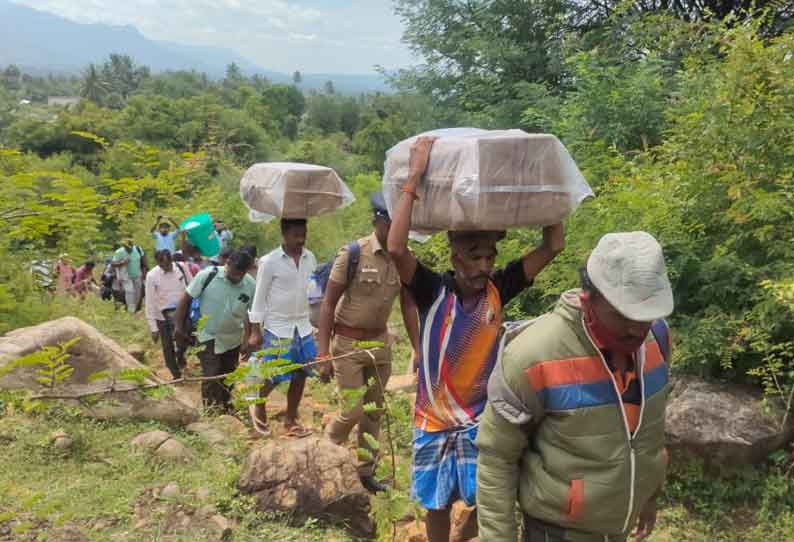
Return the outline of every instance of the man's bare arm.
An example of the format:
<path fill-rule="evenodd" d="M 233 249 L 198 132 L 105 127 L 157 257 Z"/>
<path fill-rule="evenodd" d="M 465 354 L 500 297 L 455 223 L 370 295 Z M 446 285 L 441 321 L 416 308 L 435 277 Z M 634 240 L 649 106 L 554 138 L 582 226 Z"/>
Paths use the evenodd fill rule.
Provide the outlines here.
<path fill-rule="evenodd" d="M 421 137 L 411 146 L 409 162 L 409 176 L 402 189 L 403 192 L 400 197 L 393 215 L 387 245 L 387 250 L 395 262 L 402 282 L 407 285 L 412 281 L 417 268 L 417 262 L 415 257 L 408 248 L 408 239 L 414 202 L 417 198 L 416 191 L 427 167 L 434 138 Z"/>
<path fill-rule="evenodd" d="M 541 245 L 523 256 L 521 261 L 527 281 L 531 281 L 560 253 L 565 249 L 565 235 L 562 223 L 543 228 L 543 240 Z"/>

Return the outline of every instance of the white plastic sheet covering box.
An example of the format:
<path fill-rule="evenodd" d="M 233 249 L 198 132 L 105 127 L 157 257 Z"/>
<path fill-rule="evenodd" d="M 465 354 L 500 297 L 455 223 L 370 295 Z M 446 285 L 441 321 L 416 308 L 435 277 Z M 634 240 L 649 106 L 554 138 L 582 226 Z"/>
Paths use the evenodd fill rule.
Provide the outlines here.
<path fill-rule="evenodd" d="M 354 195 L 333 169 L 327 167 L 309 164 L 284 162 L 256 163 L 245 172 L 240 182 L 240 194 L 243 201 L 249 209 L 249 218 L 255 222 L 267 222 L 276 217 L 283 218 L 307 218 L 322 215 L 347 206 L 355 200 Z"/>
<path fill-rule="evenodd" d="M 453 128 L 433 131 L 421 135 L 437 137 L 431 151 L 428 167 L 417 193 L 419 197 L 412 214 L 412 230 L 424 234 L 445 230 L 504 230 L 517 227 L 544 226 L 560 222 L 575 211 L 579 204 L 593 193 L 568 151 L 555 136 L 548 134 L 530 134 L 519 130 L 489 131 L 471 128 Z M 401 189 L 408 177 L 410 148 L 417 136 L 401 142 L 388 150 L 384 170 L 383 189 L 388 208 L 391 213 L 401 194 Z"/>

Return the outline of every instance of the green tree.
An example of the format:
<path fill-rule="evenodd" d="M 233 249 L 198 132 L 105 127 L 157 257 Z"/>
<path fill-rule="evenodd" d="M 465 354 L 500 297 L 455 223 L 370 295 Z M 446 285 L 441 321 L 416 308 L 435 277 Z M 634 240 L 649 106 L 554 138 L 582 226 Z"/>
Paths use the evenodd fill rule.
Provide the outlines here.
<path fill-rule="evenodd" d="M 104 98 L 108 94 L 109 88 L 109 84 L 103 77 L 101 70 L 97 68 L 95 64 L 90 64 L 84 72 L 80 89 L 80 96 L 97 104 L 101 104 Z"/>

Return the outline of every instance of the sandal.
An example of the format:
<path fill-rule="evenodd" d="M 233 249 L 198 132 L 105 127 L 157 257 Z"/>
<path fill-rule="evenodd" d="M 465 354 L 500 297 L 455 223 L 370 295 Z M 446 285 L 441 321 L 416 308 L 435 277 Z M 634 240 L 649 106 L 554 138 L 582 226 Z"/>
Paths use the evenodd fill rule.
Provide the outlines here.
<path fill-rule="evenodd" d="M 272 436 L 272 432 L 269 426 L 266 422 L 263 422 L 256 417 L 254 411 L 254 405 L 249 405 L 249 412 L 252 422 L 254 430 L 260 435 L 267 438 Z"/>
<path fill-rule="evenodd" d="M 298 423 L 296 423 L 286 428 L 288 429 L 284 435 L 288 437 L 299 438 L 303 438 L 307 437 L 313 433 L 312 430 L 305 427 Z"/>

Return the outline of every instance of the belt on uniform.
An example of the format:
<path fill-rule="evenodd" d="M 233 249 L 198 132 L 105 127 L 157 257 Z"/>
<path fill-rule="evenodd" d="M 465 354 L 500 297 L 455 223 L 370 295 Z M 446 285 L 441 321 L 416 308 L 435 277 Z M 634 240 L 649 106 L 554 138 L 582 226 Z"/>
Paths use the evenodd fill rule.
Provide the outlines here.
<path fill-rule="evenodd" d="M 361 341 L 372 340 L 382 336 L 386 333 L 386 329 L 368 329 L 356 328 L 339 324 L 335 324 L 334 329 L 334 334 L 343 336 L 352 339 Z"/>

